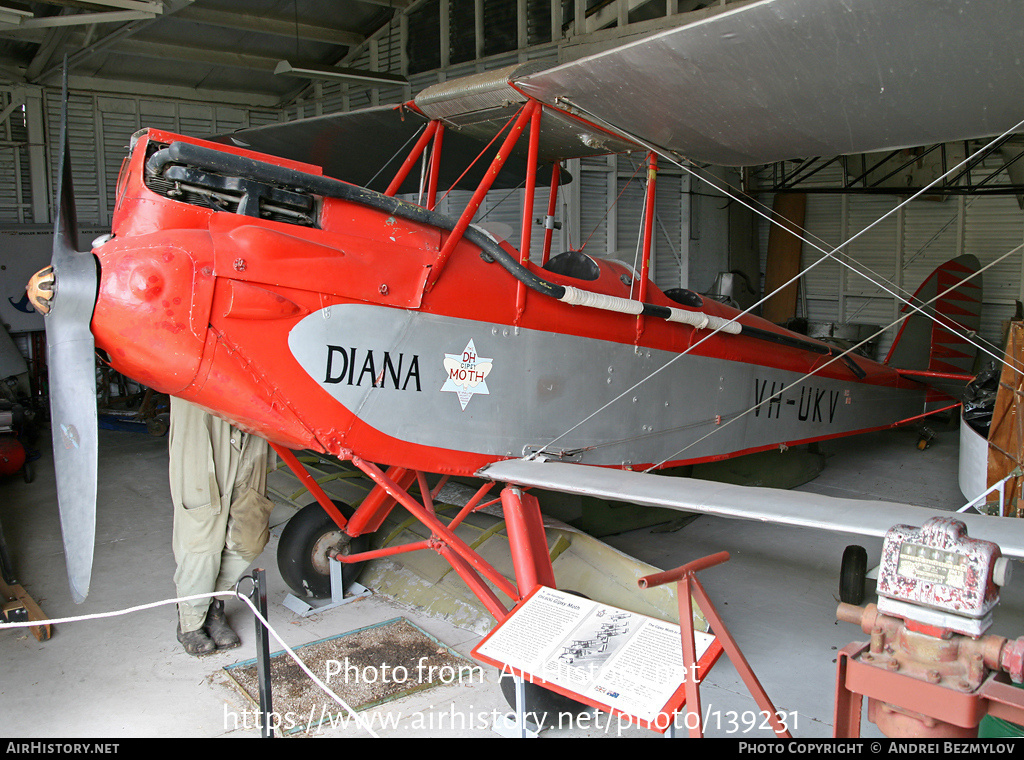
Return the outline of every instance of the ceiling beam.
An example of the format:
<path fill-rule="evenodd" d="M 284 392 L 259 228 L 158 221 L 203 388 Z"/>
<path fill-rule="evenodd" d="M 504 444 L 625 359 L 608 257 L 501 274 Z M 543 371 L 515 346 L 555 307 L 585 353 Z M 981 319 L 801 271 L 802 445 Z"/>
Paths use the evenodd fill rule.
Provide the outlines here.
<path fill-rule="evenodd" d="M 104 50 L 109 46 L 120 40 L 125 39 L 146 28 L 164 18 L 178 12 L 192 3 L 194 0 L 166 0 L 163 15 L 157 18 L 131 22 L 119 27 L 98 40 L 73 54 L 68 59 L 69 69 L 73 71 L 76 65 L 95 54 Z M 45 69 L 34 82 L 39 83 L 62 71 L 62 63 Z"/>
<path fill-rule="evenodd" d="M 32 81 L 49 65 L 58 48 L 67 40 L 71 33 L 71 29 L 67 27 L 61 28 L 51 28 L 43 32 L 43 36 L 29 65 L 24 69 L 24 81 Z M 68 8 L 63 8 L 55 18 L 59 18 L 68 14 Z"/>
<path fill-rule="evenodd" d="M 292 20 L 282 17 L 271 17 L 231 11 L 223 11 L 193 6 L 177 14 L 180 19 L 236 30 L 256 32 L 323 43 L 347 46 L 359 45 L 366 39 L 364 35 L 352 31 L 321 26 Z"/>
<path fill-rule="evenodd" d="M 21 23 L 25 20 L 33 17 L 32 11 L 26 6 L 16 5 L 0 2 L 0 22 L 9 25 L 17 25 Z"/>
<path fill-rule="evenodd" d="M 616 0 L 616 1 L 598 8 L 587 15 L 584 33 L 591 33 L 605 28 L 614 23 L 621 29 L 627 25 L 629 12 L 640 8 L 653 0 Z M 571 36 L 576 33 L 575 29 L 576 25 L 574 20 L 569 26 L 568 32 Z"/>
<path fill-rule="evenodd" d="M 157 14 L 151 12 L 133 11 L 110 11 L 108 12 L 82 13 L 77 14 L 30 18 L 26 19 L 11 27 L 12 31 L 69 26 L 76 26 L 100 23 L 117 23 L 156 18 Z"/>
<path fill-rule="evenodd" d="M 351 82 L 374 85 L 407 85 L 406 77 L 383 72 L 345 67 L 324 66 L 316 63 L 282 60 L 278 64 L 274 71 L 275 74 L 292 76 L 297 78 L 316 79 Z"/>
<path fill-rule="evenodd" d="M 163 12 L 163 3 L 158 0 L 44 0 L 45 5 L 51 5 L 92 10 L 99 8 L 115 8 L 123 10 L 138 11 L 159 14 Z"/>
<path fill-rule="evenodd" d="M 368 4 L 392 8 L 399 11 L 407 10 L 418 0 L 364 0 L 362 1 Z"/>
<path fill-rule="evenodd" d="M 58 48 L 67 38 L 70 30 L 66 28 L 48 30 L 52 32 L 45 39 L 38 49 L 34 57 L 25 70 L 25 80 L 29 82 L 35 81 L 39 76 L 51 63 Z"/>
<path fill-rule="evenodd" d="M 69 81 L 69 88 L 74 91 L 91 92 L 130 97 L 144 97 L 165 98 L 193 102 L 205 101 L 212 103 L 243 107 L 264 107 L 270 110 L 276 107 L 277 97 L 260 92 L 226 91 L 165 84 L 156 84 L 152 82 L 119 79 L 115 80 L 92 76 L 70 76 Z"/>
<path fill-rule="evenodd" d="M 273 73 L 281 56 L 270 57 L 240 52 L 235 50 L 202 48 L 144 41 L 132 39 L 121 42 L 112 53 L 168 60 L 173 60 L 263 71 Z"/>

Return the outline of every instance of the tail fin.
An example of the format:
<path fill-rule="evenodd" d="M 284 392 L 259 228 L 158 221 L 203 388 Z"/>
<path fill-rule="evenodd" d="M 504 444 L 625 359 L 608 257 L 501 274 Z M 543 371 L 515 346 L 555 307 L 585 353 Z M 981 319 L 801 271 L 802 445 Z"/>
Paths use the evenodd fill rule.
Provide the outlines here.
<path fill-rule="evenodd" d="M 902 313 L 912 312 L 904 321 L 884 363 L 900 370 L 909 370 L 906 374 L 927 373 L 954 375 L 970 375 L 973 371 L 977 348 L 964 337 L 979 331 L 982 300 L 981 276 L 976 274 L 980 264 L 975 256 L 967 254 L 948 261 L 937 268 L 918 289 L 911 303 L 921 311 L 913 311 L 910 305 L 903 306 Z M 963 281 L 974 274 L 969 281 Z"/>

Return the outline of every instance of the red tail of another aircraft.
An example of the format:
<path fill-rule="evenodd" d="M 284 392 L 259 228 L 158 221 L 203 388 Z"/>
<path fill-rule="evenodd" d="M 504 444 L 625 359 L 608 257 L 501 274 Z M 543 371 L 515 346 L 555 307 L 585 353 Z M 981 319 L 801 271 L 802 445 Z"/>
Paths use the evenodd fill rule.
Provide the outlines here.
<path fill-rule="evenodd" d="M 969 380 L 973 373 L 977 349 L 971 338 L 979 331 L 982 300 L 982 285 L 978 259 L 969 253 L 950 260 L 935 269 L 916 292 L 910 304 L 904 306 L 902 312 L 906 316 L 884 362 L 895 368 L 903 375 L 924 382 L 950 394 L 950 380 L 955 385 L 961 385 Z"/>

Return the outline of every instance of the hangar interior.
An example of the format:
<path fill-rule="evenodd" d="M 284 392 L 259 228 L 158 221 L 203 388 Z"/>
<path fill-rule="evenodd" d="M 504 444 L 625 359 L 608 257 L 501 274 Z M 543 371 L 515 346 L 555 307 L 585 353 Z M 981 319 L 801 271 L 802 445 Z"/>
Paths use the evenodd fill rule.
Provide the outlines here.
<path fill-rule="evenodd" d="M 109 612 L 167 599 L 173 595 L 166 441 L 160 419 L 140 429 L 101 429 L 96 558 L 91 596 L 81 605 L 72 603 L 65 576 L 47 420 L 44 318 L 24 303 L 25 282 L 50 261 L 62 108 L 61 77 L 67 60 L 69 148 L 77 219 L 84 243 L 109 232 L 117 200 L 117 180 L 134 134 L 147 127 L 203 138 L 407 101 L 431 85 L 519 64 L 558 65 L 751 4 L 681 0 L 341 0 L 327 4 L 307 0 L 69 0 L 48 2 L 0 2 L 0 267 L 2 320 L 29 369 L 10 387 L 39 406 L 31 476 L 7 475 L 0 484 L 0 523 L 20 581 L 50 618 Z M 772 290 L 779 267 L 771 217 L 786 216 L 785 199 L 800 198 L 788 219 L 807 231 L 796 255 L 803 275 L 785 320 L 814 337 L 869 340 L 866 351 L 882 360 L 895 339 L 903 305 L 880 281 L 912 292 L 942 262 L 970 253 L 986 266 L 979 336 L 1001 355 L 1007 328 L 1024 303 L 1024 257 L 1003 255 L 1024 243 L 1024 137 L 1010 135 L 912 203 L 905 200 L 989 141 L 973 140 L 835 157 L 814 157 L 746 167 L 660 166 L 649 276 L 660 289 L 685 288 L 746 310 Z M 242 648 L 199 659 L 184 655 L 174 638 L 174 609 L 165 606 L 98 620 L 58 624 L 51 639 L 40 642 L 24 629 L 0 631 L 4 671 L 0 701 L 10 735 L 29 737 L 257 736 L 260 732 L 236 717 L 251 707 L 231 684 L 224 668 L 256 656 L 251 615 L 235 600 L 227 607 L 243 638 Z M 619 525 L 599 539 L 641 566 L 668 569 L 719 551 L 729 551 L 730 561 L 700 577 L 776 708 L 795 717 L 794 737 L 830 737 L 837 650 L 865 636 L 856 626 L 835 621 L 841 558 L 850 536 L 705 515 L 692 520 Z M 959 444 L 956 415 L 912 425 L 817 443 L 812 475 L 793 477 L 805 493 L 898 502 L 952 511 L 966 503 L 957 481 Z M 271 622 L 292 647 L 403 617 L 465 656 L 488 628 L 487 615 L 403 595 L 414 582 L 381 578 L 372 596 L 304 618 L 282 605 L 287 594 L 274 555 L 281 529 L 299 504 L 290 485 L 280 485 L 268 548 L 256 564 L 269 570 Z M 646 159 L 642 152 L 570 158 L 555 214 L 553 249 L 634 263 L 643 233 Z M 402 717 L 384 736 L 493 736 L 487 721 L 462 718 L 507 709 L 495 671 L 479 682 L 445 684 L 372 709 Z M 771 737 L 771 728 L 741 722 L 757 708 L 733 664 L 723 657 L 701 686 L 709 737 Z M 524 188 L 489 191 L 473 220 L 518 248 Z M 1003 591 L 992 631 L 1014 640 L 1024 626 L 1024 599 L 1012 583 Z M 544 735 L 595 736 L 619 733 L 622 726 L 596 723 L 548 730 Z M 137 384 L 102 374 L 101 404 L 139 391 Z M 438 202 L 436 210 L 458 216 L 473 191 L 454 188 Z M 532 230 L 532 257 L 539 261 L 545 230 L 540 218 Z M 326 149 L 358 154 L 368 135 Z M 309 733 L 352 737 L 359 729 L 326 727 Z M 544 209 L 549 188 L 537 186 L 533 208 Z M 859 539 L 877 563 L 882 542 Z M 863 736 L 884 735 L 865 718 Z M 772 477 L 747 474 L 758 486 Z M 370 177 L 337 177 L 361 185 Z M 630 736 L 656 735 L 630 726 Z"/>

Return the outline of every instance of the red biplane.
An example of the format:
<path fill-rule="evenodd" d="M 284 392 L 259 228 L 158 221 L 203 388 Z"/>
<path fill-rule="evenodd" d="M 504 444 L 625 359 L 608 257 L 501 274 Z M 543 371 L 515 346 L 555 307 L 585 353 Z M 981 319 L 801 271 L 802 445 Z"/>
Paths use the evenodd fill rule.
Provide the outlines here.
<path fill-rule="evenodd" d="M 762 0 L 549 70 L 529 64 L 435 85 L 408 103 L 256 129 L 211 142 L 149 129 L 136 135 L 118 181 L 112 233 L 79 254 L 65 153 L 52 271 L 40 277 L 50 347 L 54 444 L 69 576 L 76 601 L 85 598 L 90 580 L 95 508 L 95 408 L 90 404 L 95 348 L 116 369 L 150 387 L 191 401 L 268 440 L 319 500 L 302 524 L 302 546 L 341 546 L 374 531 L 398 503 L 431 530 L 431 540 L 402 548 L 442 554 L 498 620 L 509 611 L 497 592 L 521 600 L 536 584 L 555 585 L 538 504 L 522 487 L 577 491 L 623 501 L 880 536 L 896 522 L 922 523 L 931 510 L 662 477 L 650 471 L 884 428 L 918 419 L 938 384 L 965 382 L 970 364 L 939 368 L 937 346 L 964 345 L 961 332 L 976 330 L 981 287 L 969 256 L 939 269 L 929 299 L 912 310 L 938 324 L 919 356 L 901 338 L 893 355 L 907 361 L 880 363 L 789 331 L 690 291 L 661 291 L 647 277 L 658 162 L 751 165 L 804 156 L 834 155 L 997 135 L 1020 128 L 1024 5 L 1013 1 Z M 549 220 L 563 179 L 559 160 L 621 151 L 643 151 L 649 158 L 641 266 L 551 250 L 550 225 L 542 251 L 530 250 L 536 183 L 550 188 Z M 355 511 L 340 509 L 308 478 L 292 451 L 308 448 L 349 460 L 377 486 Z M 454 534 L 463 517 L 498 495 L 505 512 L 516 578 L 509 581 Z M 487 191 L 523 181 L 526 189 L 519 251 L 472 223 Z M 455 519 L 445 523 L 434 513 L 425 473 L 483 478 L 484 484 Z M 1013 557 L 1024 552 L 1020 521 L 966 516 L 971 536 L 992 537 Z M 365 161 L 385 160 L 406 140 L 415 143 L 395 175 L 377 190 L 351 182 Z M 441 190 L 475 176 L 476 190 L 458 218 L 434 210 Z M 499 145 L 492 158 L 463 175 L 468 159 L 490 140 Z M 343 561 L 351 564 L 380 554 L 353 547 Z M 408 177 L 422 163 L 422 182 Z M 305 573 L 316 563 L 297 558 Z"/>

